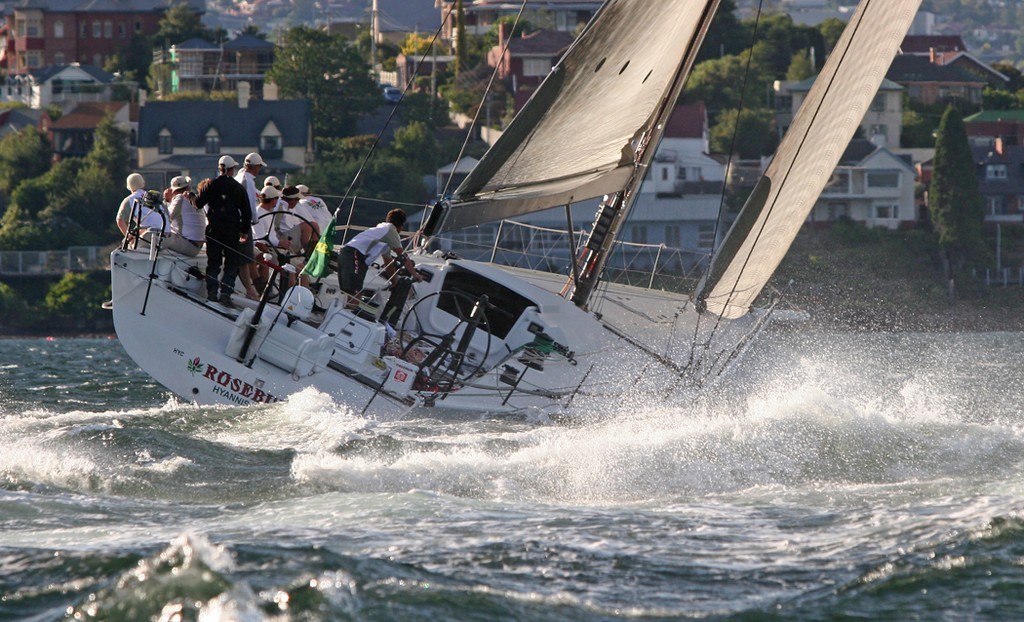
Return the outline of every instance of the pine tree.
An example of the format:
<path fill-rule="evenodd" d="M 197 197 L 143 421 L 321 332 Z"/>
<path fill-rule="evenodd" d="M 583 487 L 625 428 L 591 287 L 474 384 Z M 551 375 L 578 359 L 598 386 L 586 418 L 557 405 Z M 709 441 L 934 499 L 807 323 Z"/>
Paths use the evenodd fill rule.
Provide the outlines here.
<path fill-rule="evenodd" d="M 464 12 L 463 0 L 457 0 L 456 7 L 455 64 L 455 72 L 456 78 L 465 68 L 463 67 L 466 51 L 465 20 Z"/>
<path fill-rule="evenodd" d="M 939 238 L 940 247 L 944 248 L 948 278 L 960 273 L 969 262 L 983 258 L 985 252 L 982 236 L 984 214 L 974 160 L 960 112 L 950 106 L 943 115 L 939 128 L 928 199 L 928 208 Z"/>

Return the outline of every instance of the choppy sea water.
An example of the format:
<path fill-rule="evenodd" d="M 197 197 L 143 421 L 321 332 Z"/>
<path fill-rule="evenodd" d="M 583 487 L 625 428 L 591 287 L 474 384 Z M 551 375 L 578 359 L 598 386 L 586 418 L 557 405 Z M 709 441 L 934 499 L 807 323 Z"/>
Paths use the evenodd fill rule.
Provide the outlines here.
<path fill-rule="evenodd" d="M 606 619 L 819 620 L 1012 620 L 1024 617 L 1024 334 L 809 334 L 766 336 L 744 367 L 709 396 L 691 401 L 639 395 L 607 405 L 589 404 L 560 417 L 371 420 L 313 390 L 261 408 L 197 407 L 174 400 L 131 362 L 115 340 L 0 340 L 0 620 L 602 620 Z"/>

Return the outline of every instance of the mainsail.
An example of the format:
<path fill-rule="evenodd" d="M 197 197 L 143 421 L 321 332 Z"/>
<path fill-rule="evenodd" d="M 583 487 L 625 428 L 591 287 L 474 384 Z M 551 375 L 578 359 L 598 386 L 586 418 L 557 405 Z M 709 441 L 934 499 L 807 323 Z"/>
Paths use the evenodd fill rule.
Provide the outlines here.
<path fill-rule="evenodd" d="M 464 228 L 621 191 L 634 171 L 636 153 L 645 134 L 650 134 L 672 109 L 718 0 L 608 0 L 602 7 L 495 144 L 455 192 L 438 231 Z"/>
<path fill-rule="evenodd" d="M 836 45 L 802 105 L 771 163 L 713 258 L 708 272 L 696 291 L 697 306 L 727 318 L 736 318 L 745 314 L 779 264 L 815 203 L 871 103 L 899 45 L 917 12 L 921 0 L 863 0 Z"/>

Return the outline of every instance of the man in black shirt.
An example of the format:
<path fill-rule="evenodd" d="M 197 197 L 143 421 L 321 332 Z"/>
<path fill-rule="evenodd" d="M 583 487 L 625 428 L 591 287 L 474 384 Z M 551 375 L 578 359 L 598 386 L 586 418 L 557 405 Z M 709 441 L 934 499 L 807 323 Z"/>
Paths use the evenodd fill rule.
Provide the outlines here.
<path fill-rule="evenodd" d="M 251 214 L 248 198 L 242 185 L 233 178 L 238 163 L 231 156 L 225 155 L 220 158 L 218 164 L 219 175 L 199 194 L 195 202 L 197 208 L 206 209 L 208 224 L 206 230 L 207 265 L 206 280 L 209 301 L 217 301 L 228 307 L 234 307 L 231 297 L 243 258 L 241 251 L 241 244 L 249 234 L 251 226 Z M 221 264 L 224 272 L 221 276 Z"/>

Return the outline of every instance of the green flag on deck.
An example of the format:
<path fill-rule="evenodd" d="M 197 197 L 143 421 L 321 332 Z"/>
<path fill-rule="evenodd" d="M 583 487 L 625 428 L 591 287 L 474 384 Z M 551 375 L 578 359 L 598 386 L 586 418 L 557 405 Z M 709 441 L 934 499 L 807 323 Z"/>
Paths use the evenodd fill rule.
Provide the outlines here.
<path fill-rule="evenodd" d="M 309 275 L 314 278 L 321 278 L 325 276 L 329 273 L 329 265 L 333 244 L 335 225 L 335 219 L 332 218 L 321 237 L 301 274 Z"/>

